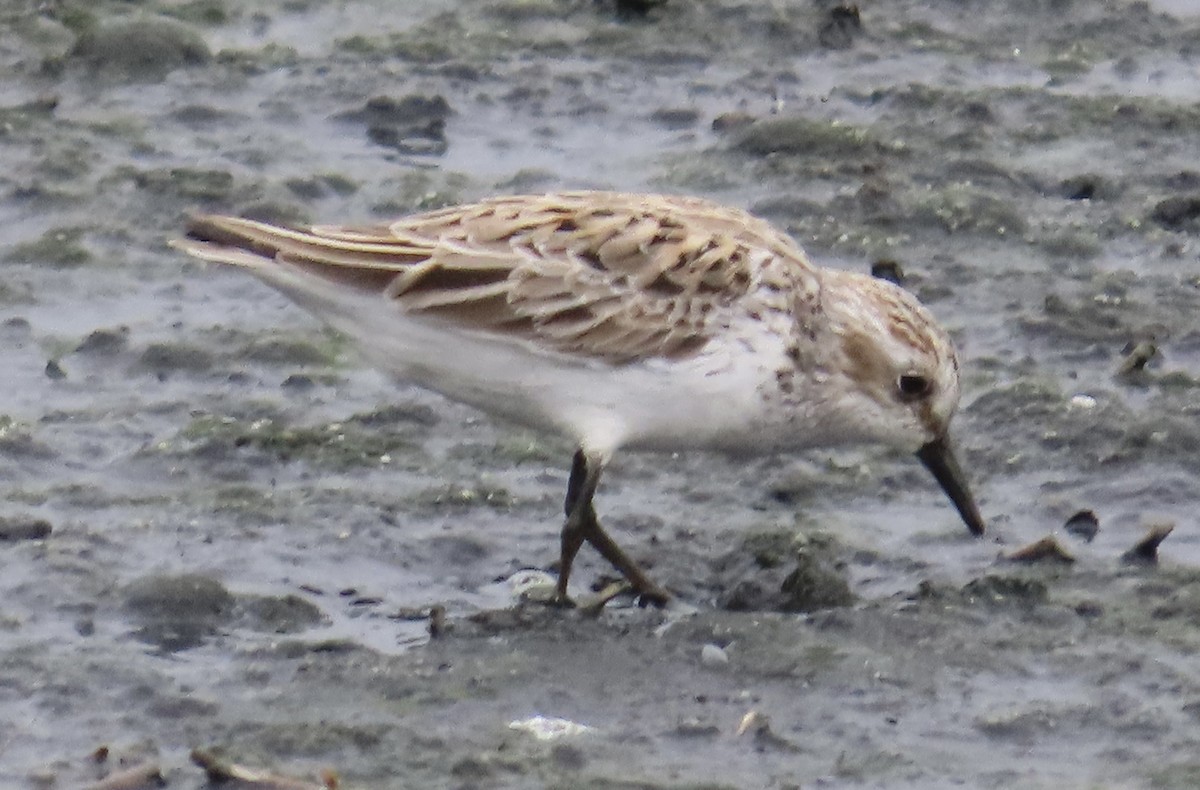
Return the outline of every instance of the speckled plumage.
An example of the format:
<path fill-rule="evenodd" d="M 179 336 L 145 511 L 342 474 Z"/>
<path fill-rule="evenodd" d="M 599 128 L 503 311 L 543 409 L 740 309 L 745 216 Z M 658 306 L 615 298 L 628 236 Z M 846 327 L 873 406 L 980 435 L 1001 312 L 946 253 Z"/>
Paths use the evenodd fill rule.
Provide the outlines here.
<path fill-rule="evenodd" d="M 202 259 L 243 266 L 358 342 L 373 361 L 403 379 L 507 418 L 565 434 L 579 444 L 578 477 L 595 476 L 619 446 L 666 450 L 712 448 L 744 453 L 763 453 L 852 442 L 881 442 L 917 452 L 937 444 L 954 468 L 936 473 L 974 532 L 984 528 L 947 445 L 947 429 L 959 399 L 958 360 L 946 334 L 910 294 L 888 282 L 857 274 L 815 267 L 791 239 L 743 211 L 694 198 L 600 192 L 569 192 L 545 195 L 500 197 L 366 226 L 321 226 L 299 231 L 232 217 L 197 216 L 177 246 Z M 569 506 L 591 510 L 591 491 L 583 497 Z M 572 560 L 564 527 L 564 564 Z M 593 543 L 595 523 L 582 536 Z"/>

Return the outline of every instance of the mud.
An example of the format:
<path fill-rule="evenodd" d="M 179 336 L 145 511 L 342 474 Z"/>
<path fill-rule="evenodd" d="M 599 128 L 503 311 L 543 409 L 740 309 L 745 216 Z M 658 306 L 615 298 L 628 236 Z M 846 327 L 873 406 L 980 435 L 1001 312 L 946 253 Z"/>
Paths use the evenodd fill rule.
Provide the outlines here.
<path fill-rule="evenodd" d="M 1200 435 L 1200 15 L 1189 0 L 858 3 L 859 12 L 827 2 L 512 0 L 59 2 L 0 9 L 0 482 L 0 786 L 79 787 L 147 764 L 175 788 L 207 786 L 191 750 L 320 785 L 329 768 L 350 788 L 1194 787 L 1200 780 L 1200 544 L 1196 522 Z M 951 330 L 962 351 L 964 402 L 954 430 L 991 530 L 975 541 L 914 459 L 873 447 L 744 461 L 712 456 L 618 456 L 597 501 L 610 530 L 680 601 L 664 613 L 618 598 L 597 615 L 521 603 L 506 579 L 552 563 L 571 446 L 387 380 L 287 300 L 240 273 L 196 265 L 166 247 L 190 210 L 219 210 L 278 220 L 373 220 L 497 193 L 588 187 L 694 193 L 750 209 L 790 231 L 822 265 L 897 272 Z M 1073 562 L 1010 562 L 1005 557 L 1050 535 Z M 580 598 L 612 572 L 585 554 L 573 579 Z M 539 740 L 538 715 L 588 726 L 556 740 Z M 1156 561 L 1122 561 L 1148 535 L 1170 535 L 1147 550 Z M 1095 513 L 1097 531 L 1064 526 L 1081 509 Z"/>

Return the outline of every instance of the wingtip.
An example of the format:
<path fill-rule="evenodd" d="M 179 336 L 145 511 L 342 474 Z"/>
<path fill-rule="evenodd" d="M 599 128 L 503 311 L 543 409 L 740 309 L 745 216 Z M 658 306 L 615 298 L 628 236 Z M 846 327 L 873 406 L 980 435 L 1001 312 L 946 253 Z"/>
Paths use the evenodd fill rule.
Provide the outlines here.
<path fill-rule="evenodd" d="M 187 211 L 183 223 L 183 234 L 167 239 L 167 247 L 198 258 L 209 259 L 207 252 L 212 250 L 210 234 L 206 233 L 205 229 L 210 227 L 215 216 L 197 211 Z"/>
<path fill-rule="evenodd" d="M 184 235 L 169 242 L 170 247 L 207 261 L 245 266 L 258 264 L 276 257 L 279 251 L 279 242 L 273 236 L 275 229 L 253 220 L 227 215 L 189 212 L 184 223 Z"/>
<path fill-rule="evenodd" d="M 245 232 L 239 232 L 239 225 L 246 221 L 236 217 L 201 213 L 188 213 L 185 223 L 185 237 L 199 242 L 242 245 L 245 239 Z"/>

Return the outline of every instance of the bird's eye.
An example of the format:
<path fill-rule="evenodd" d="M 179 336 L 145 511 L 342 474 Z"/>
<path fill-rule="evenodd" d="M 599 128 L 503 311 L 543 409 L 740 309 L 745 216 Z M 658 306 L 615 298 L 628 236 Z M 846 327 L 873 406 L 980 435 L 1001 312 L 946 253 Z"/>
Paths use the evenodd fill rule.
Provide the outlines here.
<path fill-rule="evenodd" d="M 915 401 L 928 395 L 933 387 L 930 378 L 914 373 L 907 373 L 899 376 L 897 383 L 898 396 L 905 401 Z"/>

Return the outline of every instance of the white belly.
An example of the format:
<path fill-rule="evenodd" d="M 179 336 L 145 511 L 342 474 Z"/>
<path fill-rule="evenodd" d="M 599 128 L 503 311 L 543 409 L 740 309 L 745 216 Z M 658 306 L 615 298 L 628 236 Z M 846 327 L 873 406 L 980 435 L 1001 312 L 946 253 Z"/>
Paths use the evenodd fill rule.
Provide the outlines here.
<path fill-rule="evenodd" d="M 486 412 L 533 427 L 562 433 L 590 451 L 608 455 L 620 447 L 664 451 L 702 448 L 759 453 L 821 442 L 804 428 L 805 416 L 785 412 L 769 397 L 775 369 L 763 360 L 783 359 L 781 340 L 763 330 L 737 340 L 715 339 L 699 354 L 682 360 L 655 359 L 619 365 L 538 349 L 529 342 L 465 331 L 443 322 L 409 314 L 381 297 L 315 286 L 307 276 L 300 283 L 263 277 L 302 306 L 354 340 L 373 364 L 394 376 Z M 255 270 L 261 275 L 279 270 Z"/>

